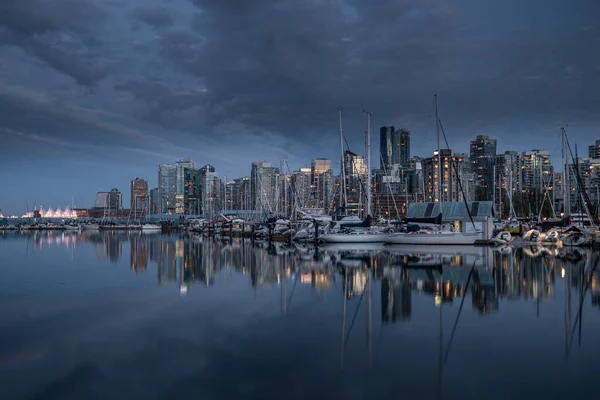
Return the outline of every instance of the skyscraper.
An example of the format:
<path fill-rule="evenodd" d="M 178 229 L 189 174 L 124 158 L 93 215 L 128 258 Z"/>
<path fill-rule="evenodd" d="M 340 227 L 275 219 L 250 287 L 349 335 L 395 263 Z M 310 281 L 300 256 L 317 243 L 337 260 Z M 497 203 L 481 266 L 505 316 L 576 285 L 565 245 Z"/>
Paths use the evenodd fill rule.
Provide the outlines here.
<path fill-rule="evenodd" d="M 492 139 L 486 135 L 478 135 L 475 140 L 470 142 L 470 160 L 473 172 L 475 173 L 482 196 L 488 200 L 492 200 L 493 173 L 493 169 L 496 153 L 496 139 Z"/>
<path fill-rule="evenodd" d="M 380 159 L 381 169 L 386 171 L 390 169 L 391 165 L 400 164 L 407 166 L 410 160 L 410 131 L 407 129 L 402 129 L 396 130 L 394 126 L 384 126 L 380 128 Z"/>
<path fill-rule="evenodd" d="M 252 167 L 250 181 L 251 182 L 252 204 L 254 210 L 263 210 L 275 213 L 277 211 L 278 197 L 277 189 L 278 185 L 279 168 L 272 167 L 270 163 L 265 161 L 253 162 Z"/>
<path fill-rule="evenodd" d="M 600 140 L 596 140 L 595 143 L 595 144 L 589 146 L 589 158 L 593 158 L 596 159 L 600 158 Z"/>
<path fill-rule="evenodd" d="M 199 170 L 200 195 L 201 197 L 202 213 L 205 218 L 211 218 L 221 212 L 222 208 L 222 201 L 221 182 L 216 173 L 216 169 L 211 165 L 206 165 Z"/>
<path fill-rule="evenodd" d="M 331 160 L 319 158 L 312 161 L 311 168 L 311 181 L 312 191 L 311 196 L 314 200 L 315 207 L 329 209 L 331 206 L 332 198 L 334 190 L 333 176 L 333 172 L 331 168 Z"/>
<path fill-rule="evenodd" d="M 394 138 L 396 133 L 394 126 L 384 126 L 380 128 L 380 159 L 381 169 L 388 170 L 393 161 Z"/>
<path fill-rule="evenodd" d="M 184 211 L 184 213 L 188 215 L 201 215 L 201 194 L 200 171 L 195 169 L 189 168 L 185 170 Z"/>
<path fill-rule="evenodd" d="M 505 153 L 496 155 L 495 160 L 495 165 L 496 175 L 495 180 L 496 182 L 497 196 L 501 193 L 512 196 L 515 192 L 521 191 L 522 160 L 520 154 L 515 151 L 505 151 Z"/>
<path fill-rule="evenodd" d="M 441 193 L 441 202 L 451 202 L 463 200 L 457 176 L 462 176 L 462 167 L 464 160 L 459 154 L 453 155 L 451 149 L 441 149 L 440 159 L 442 166 L 441 170 L 442 174 L 440 183 L 438 175 L 438 154 L 435 150 L 433 157 L 423 159 L 423 172 L 425 183 L 425 194 L 427 201 L 440 201 L 437 193 Z"/>
<path fill-rule="evenodd" d="M 159 206 L 159 188 L 155 188 L 150 191 L 150 214 L 158 214 L 160 213 Z"/>
<path fill-rule="evenodd" d="M 158 211 L 163 214 L 166 213 L 175 213 L 175 202 L 177 179 L 177 169 L 175 165 L 169 164 L 164 164 L 159 166 L 158 175 L 159 205 Z"/>
<path fill-rule="evenodd" d="M 367 166 L 365 158 L 354 153 L 348 150 L 346 150 L 344 154 L 344 161 L 345 171 L 347 176 L 358 175 L 367 175 Z"/>
<path fill-rule="evenodd" d="M 553 181 L 553 167 L 550 161 L 550 155 L 548 151 L 539 149 L 534 149 L 534 150 L 523 152 L 521 156 L 521 190 L 543 189 L 547 187 L 551 188 Z"/>
<path fill-rule="evenodd" d="M 195 169 L 194 161 L 188 159 L 184 160 L 179 158 L 176 163 L 176 183 L 175 206 L 175 214 L 183 214 L 185 211 L 184 196 L 185 198 L 185 174 L 187 169 Z"/>
<path fill-rule="evenodd" d="M 131 181 L 131 188 L 130 207 L 132 211 L 139 215 L 149 213 L 149 200 L 148 183 L 146 180 L 142 179 L 136 177 L 135 179 Z"/>

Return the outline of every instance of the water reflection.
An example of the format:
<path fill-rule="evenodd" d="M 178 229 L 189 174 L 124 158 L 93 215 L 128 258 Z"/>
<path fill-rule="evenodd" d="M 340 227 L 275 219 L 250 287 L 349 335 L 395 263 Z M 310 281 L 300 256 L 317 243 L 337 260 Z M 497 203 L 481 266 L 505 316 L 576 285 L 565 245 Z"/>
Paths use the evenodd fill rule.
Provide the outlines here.
<path fill-rule="evenodd" d="M 421 382 L 422 398 L 453 396 L 461 393 L 459 382 L 470 382 L 472 374 L 482 374 L 481 381 L 499 384 L 510 377 L 510 369 L 492 376 L 474 367 L 487 357 L 495 363 L 489 374 L 509 363 L 501 360 L 504 354 L 545 360 L 546 355 L 526 353 L 540 342 L 553 344 L 545 347 L 548 354 L 561 354 L 547 363 L 550 367 L 565 373 L 571 369 L 561 357 L 573 357 L 574 349 L 582 344 L 586 326 L 599 327 L 600 314 L 591 312 L 600 310 L 600 271 L 598 254 L 584 249 L 562 249 L 557 252 L 534 249 L 466 247 L 437 248 L 388 246 L 323 246 L 318 248 L 290 243 L 269 243 L 237 239 L 224 241 L 202 236 L 107 232 L 61 233 L 0 234 L 0 250 L 7 249 L 2 241 L 19 240 L 27 247 L 26 254 L 35 253 L 37 263 L 44 263 L 46 254 L 85 254 L 99 265 L 119 267 L 103 271 L 120 271 L 135 283 L 148 281 L 154 290 L 179 301 L 169 313 L 176 314 L 175 308 L 188 306 L 178 317 L 185 322 L 198 303 L 192 303 L 192 294 L 212 294 L 216 297 L 203 297 L 201 304 L 215 314 L 204 314 L 197 324 L 209 326 L 228 340 L 210 342 L 221 351 L 217 356 L 236 360 L 247 370 L 256 367 L 256 362 L 235 358 L 229 348 L 243 342 L 243 354 L 256 345 L 262 363 L 281 362 L 270 346 L 285 354 L 305 339 L 310 343 L 301 349 L 315 359 L 324 357 L 322 376 L 337 382 L 341 378 L 330 371 L 348 371 L 350 377 L 359 376 L 358 365 L 378 372 L 361 381 L 377 398 L 393 394 L 389 381 L 376 381 L 375 375 L 392 379 L 397 375 L 423 374 L 427 379 Z M 275 303 L 277 319 L 260 319 L 248 296 L 226 305 L 224 298 L 245 290 Z M 245 310 L 260 322 L 243 325 L 253 343 L 232 334 L 240 330 L 231 320 L 242 319 Z M 578 354 L 576 360 L 600 350 L 600 345 L 590 334 L 584 354 Z M 175 336 L 195 335 L 199 327 L 182 324 Z M 545 369 L 541 362 L 532 366 L 524 359 L 522 377 L 535 368 Z M 233 325 L 230 331 L 215 323 L 216 315 Z M 226 283 L 233 278 L 238 285 L 226 292 Z M 488 398 L 485 385 L 478 393 L 479 398 Z M 317 366 L 302 365 L 304 375 Z M 314 353 L 309 351 L 321 341 L 325 344 Z M 169 314 L 156 319 L 161 327 Z M 502 398 L 520 398 L 510 391 Z M 326 357 L 333 348 L 335 361 Z M 306 305 L 307 299 L 318 299 L 317 303 Z M 40 268 L 40 274 L 47 273 L 48 268 Z M 471 367 L 470 376 L 461 376 Z M 275 376 L 278 372 L 270 370 L 268 376 Z M 141 288 L 128 286 L 130 292 Z M 33 322 L 26 328 L 36 328 Z"/>
<path fill-rule="evenodd" d="M 584 248 L 561 249 L 554 254 L 542 248 L 515 249 L 511 248 L 493 249 L 482 247 L 411 247 L 372 245 L 331 245 L 319 247 L 289 243 L 269 243 L 238 239 L 223 241 L 219 239 L 192 235 L 170 235 L 117 232 L 54 233 L 50 231 L 30 233 L 4 233 L 0 237 L 6 239 L 19 236 L 27 239 L 27 247 L 32 243 L 33 251 L 41 252 L 58 246 L 73 251 L 79 246 L 90 245 L 94 247 L 97 260 L 118 263 L 124 256 L 128 256 L 131 270 L 135 273 L 145 272 L 152 263 L 157 265 L 157 282 L 161 285 L 177 285 L 189 288 L 196 284 L 208 287 L 213 286 L 224 269 L 247 276 L 252 287 L 258 288 L 276 285 L 284 279 L 299 280 L 299 284 L 312 286 L 317 292 L 331 291 L 338 272 L 342 277 L 341 289 L 349 300 L 364 293 L 368 282 L 367 269 L 373 269 L 373 278 L 381 283 L 381 313 L 383 322 L 392 323 L 411 319 L 411 293 L 431 296 L 434 304 L 451 303 L 457 298 L 462 298 L 468 289 L 471 296 L 473 308 L 483 315 L 499 311 L 501 302 L 522 300 L 539 302 L 553 297 L 557 280 L 565 280 L 565 287 L 580 291 L 588 280 L 591 304 L 600 308 L 600 269 L 594 268 L 597 255 Z"/>

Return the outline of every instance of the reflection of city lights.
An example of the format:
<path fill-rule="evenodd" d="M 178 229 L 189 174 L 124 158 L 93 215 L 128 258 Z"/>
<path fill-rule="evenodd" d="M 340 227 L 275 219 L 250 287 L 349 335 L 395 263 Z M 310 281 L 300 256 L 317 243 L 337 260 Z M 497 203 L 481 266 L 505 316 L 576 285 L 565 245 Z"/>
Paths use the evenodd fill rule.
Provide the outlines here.
<path fill-rule="evenodd" d="M 434 298 L 435 305 L 436 307 L 440 307 L 442 302 L 442 298 L 441 295 L 437 294 L 436 294 Z"/>
<path fill-rule="evenodd" d="M 565 270 L 563 267 L 561 270 L 561 277 L 564 278 L 565 276 Z"/>

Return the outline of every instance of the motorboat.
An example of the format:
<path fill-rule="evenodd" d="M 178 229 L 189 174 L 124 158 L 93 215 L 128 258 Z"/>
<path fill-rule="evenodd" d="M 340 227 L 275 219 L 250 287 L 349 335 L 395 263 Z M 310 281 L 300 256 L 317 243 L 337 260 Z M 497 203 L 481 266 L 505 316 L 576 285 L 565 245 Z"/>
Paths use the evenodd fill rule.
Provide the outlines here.
<path fill-rule="evenodd" d="M 544 245 L 557 246 L 563 245 L 561 240 L 560 235 L 556 229 L 550 229 L 545 235 L 540 242 Z"/>
<path fill-rule="evenodd" d="M 539 231 L 534 229 L 529 229 L 523 236 L 523 241 L 528 244 L 536 244 L 540 243 L 543 237 Z"/>
<path fill-rule="evenodd" d="M 490 240 L 490 244 L 494 246 L 504 246 L 508 244 L 512 241 L 512 236 L 510 232 L 506 231 L 501 231 L 503 232 L 499 232 L 496 236 L 491 239 Z"/>
<path fill-rule="evenodd" d="M 592 246 L 593 242 L 592 238 L 580 232 L 573 232 L 562 238 L 562 242 L 564 246 L 572 246 L 579 247 Z"/>

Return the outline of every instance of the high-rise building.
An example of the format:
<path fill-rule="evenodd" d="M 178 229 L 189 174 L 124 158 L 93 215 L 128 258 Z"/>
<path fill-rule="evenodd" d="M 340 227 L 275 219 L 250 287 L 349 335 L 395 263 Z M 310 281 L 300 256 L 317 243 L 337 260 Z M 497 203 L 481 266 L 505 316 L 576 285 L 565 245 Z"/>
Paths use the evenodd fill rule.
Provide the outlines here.
<path fill-rule="evenodd" d="M 160 205 L 159 198 L 159 188 L 155 188 L 150 191 L 150 214 L 159 214 L 160 212 L 159 203 Z"/>
<path fill-rule="evenodd" d="M 202 210 L 201 199 L 201 189 L 200 174 L 199 170 L 189 168 L 185 169 L 184 210 L 185 214 L 190 215 L 200 215 Z"/>
<path fill-rule="evenodd" d="M 600 159 L 600 140 L 596 140 L 595 143 L 595 144 L 589 146 L 589 158 L 596 159 Z"/>
<path fill-rule="evenodd" d="M 194 162 L 188 159 L 184 160 L 179 158 L 176 163 L 176 183 L 175 206 L 175 214 L 183 214 L 185 211 L 185 206 L 184 202 L 185 196 L 185 176 L 186 170 L 195 168 Z"/>
<path fill-rule="evenodd" d="M 487 193 L 487 199 L 491 201 L 493 193 L 492 187 L 493 185 L 493 170 L 496 153 L 496 139 L 492 139 L 486 135 L 478 135 L 475 140 L 470 142 L 470 161 L 472 170 L 475 174 L 478 181 L 478 185 L 481 189 L 483 193 Z"/>
<path fill-rule="evenodd" d="M 495 160 L 495 169 L 496 173 L 495 177 L 496 187 L 496 196 L 504 195 L 513 197 L 513 194 L 521 190 L 522 164 L 521 156 L 515 151 L 505 151 L 505 153 L 496 155 Z"/>
<path fill-rule="evenodd" d="M 315 207 L 328 209 L 331 207 L 332 199 L 334 192 L 333 172 L 331 168 L 331 160 L 319 158 L 312 161 L 311 168 L 311 185 L 312 191 L 311 196 L 314 200 Z"/>
<path fill-rule="evenodd" d="M 147 214 L 149 211 L 149 200 L 148 181 L 136 177 L 135 179 L 131 181 L 131 188 L 130 207 L 132 211 L 137 215 Z"/>
<path fill-rule="evenodd" d="M 599 204 L 600 200 L 600 159 L 584 158 L 579 158 L 577 168 L 574 163 L 568 164 L 568 185 L 567 189 L 569 193 L 567 208 L 568 214 L 579 213 L 585 212 L 586 205 L 584 201 L 585 197 L 581 194 L 583 189 L 586 193 L 591 203 L 592 208 L 598 213 L 600 210 Z M 577 176 L 577 171 L 581 183 L 580 185 Z"/>
<path fill-rule="evenodd" d="M 170 214 L 175 213 L 177 180 L 177 169 L 175 165 L 169 164 L 164 164 L 159 166 L 158 175 L 159 205 L 159 211 L 161 214 L 170 213 Z"/>
<path fill-rule="evenodd" d="M 459 154 L 453 156 L 451 149 L 441 149 L 439 160 L 441 160 L 441 178 L 439 175 L 440 169 L 438 166 L 438 151 L 434 151 L 434 156 L 423 160 L 423 172 L 425 183 L 425 197 L 427 201 L 439 201 L 438 192 L 441 196 L 441 202 L 463 201 L 463 197 L 460 188 L 458 177 L 462 176 L 462 167 L 464 160 Z"/>
<path fill-rule="evenodd" d="M 292 173 L 291 178 L 291 187 L 292 195 L 295 196 L 297 202 L 299 207 L 304 208 L 317 208 L 311 198 L 311 175 L 312 173 L 311 168 L 300 168 L 299 170 Z"/>
<path fill-rule="evenodd" d="M 521 155 L 521 190 L 543 189 L 548 188 L 551 190 L 553 181 L 553 167 L 550 161 L 550 155 L 548 151 L 539 149 L 534 149 L 534 150 L 523 152 Z"/>
<path fill-rule="evenodd" d="M 95 201 L 94 208 L 106 208 L 108 205 L 108 196 L 109 192 L 97 192 L 96 195 Z"/>
<path fill-rule="evenodd" d="M 380 128 L 380 159 L 381 169 L 385 171 L 395 164 L 399 164 L 408 165 L 410 158 L 410 131 L 407 129 L 402 129 L 396 130 L 394 126 L 384 126 Z"/>
<path fill-rule="evenodd" d="M 399 133 L 399 156 L 398 163 L 404 166 L 408 165 L 410 161 L 410 130 L 402 128 L 398 131 Z"/>
<path fill-rule="evenodd" d="M 235 179 L 231 182 L 227 183 L 227 198 L 229 202 L 228 209 L 235 210 L 251 210 L 250 199 L 250 182 L 249 177 L 243 177 Z"/>
<path fill-rule="evenodd" d="M 272 167 L 270 163 L 265 161 L 253 162 L 252 167 L 250 180 L 251 184 L 252 204 L 254 210 L 263 210 L 275 213 L 277 211 L 278 197 L 278 186 L 279 168 Z"/>
<path fill-rule="evenodd" d="M 358 175 L 367 175 L 367 166 L 365 158 L 354 153 L 348 150 L 346 150 L 344 154 L 344 162 L 345 172 L 347 176 Z"/>
<path fill-rule="evenodd" d="M 97 192 L 95 204 L 94 208 L 102 208 L 107 210 L 112 213 L 118 211 L 122 209 L 122 194 L 118 189 L 114 188 L 109 192 Z"/>
<path fill-rule="evenodd" d="M 222 200 L 223 198 L 221 185 L 222 185 L 221 181 L 217 176 L 215 167 L 211 165 L 206 165 L 199 170 L 200 191 L 202 208 L 202 213 L 205 218 L 211 218 L 219 214 L 223 207 Z"/>

